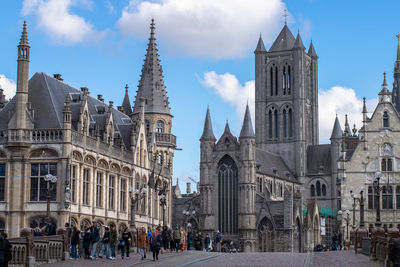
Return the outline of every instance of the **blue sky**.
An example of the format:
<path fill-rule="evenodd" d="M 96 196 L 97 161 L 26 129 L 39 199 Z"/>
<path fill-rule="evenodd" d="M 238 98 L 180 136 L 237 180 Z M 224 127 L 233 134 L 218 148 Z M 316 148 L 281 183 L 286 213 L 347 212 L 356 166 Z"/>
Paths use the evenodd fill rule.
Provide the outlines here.
<path fill-rule="evenodd" d="M 40 0 L 9 1 L 2 0 L 0 12 L 0 83 L 11 98 L 16 78 L 16 50 L 23 22 L 27 19 L 31 52 L 30 76 L 36 72 L 61 73 L 67 83 L 77 88 L 85 86 L 89 88 L 91 95 L 103 94 L 106 101 L 113 100 L 117 105 L 122 102 L 125 84 L 129 84 L 131 101 L 136 91 L 149 35 L 149 25 L 151 18 L 155 19 L 157 41 L 173 115 L 173 133 L 178 137 L 178 146 L 184 150 L 175 153 L 174 180 L 179 177 L 182 191 L 189 176 L 199 180 L 199 141 L 202 131 L 206 109 L 209 104 L 216 138 L 220 137 L 227 119 L 235 136 L 239 134 L 246 100 L 252 105 L 254 96 L 254 51 L 260 32 L 268 49 L 284 24 L 283 11 L 286 7 L 289 13 L 288 24 L 294 36 L 299 30 L 307 49 L 312 39 L 319 58 L 320 116 L 320 142 L 327 142 L 336 111 L 342 123 L 345 112 L 349 114 L 351 122 L 360 126 L 361 97 L 366 96 L 371 113 L 381 86 L 383 73 L 388 72 L 388 83 L 392 84 L 393 64 L 395 59 L 397 41 L 395 35 L 400 33 L 400 23 L 398 19 L 399 1 L 385 1 L 267 0 L 155 0 L 151 1 L 125 0 Z"/>

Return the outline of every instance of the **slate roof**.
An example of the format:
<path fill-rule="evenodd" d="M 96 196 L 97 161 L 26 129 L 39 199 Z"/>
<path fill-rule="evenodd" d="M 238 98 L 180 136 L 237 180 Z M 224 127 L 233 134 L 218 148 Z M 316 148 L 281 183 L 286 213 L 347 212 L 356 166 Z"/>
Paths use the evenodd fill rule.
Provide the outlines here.
<path fill-rule="evenodd" d="M 252 124 L 251 116 L 250 114 L 249 107 L 247 104 L 246 109 L 244 119 L 242 127 L 240 134 L 240 137 L 249 137 L 254 138 L 255 136 Z"/>
<path fill-rule="evenodd" d="M 140 112 L 140 98 L 142 97 L 146 99 L 145 106 L 145 113 L 155 113 L 166 114 L 171 115 L 170 110 L 167 94 L 165 89 L 166 87 L 164 83 L 162 67 L 160 63 L 157 46 L 155 41 L 156 39 L 154 36 L 154 20 L 152 20 L 151 27 L 151 32 L 148 46 L 144 64 L 142 70 L 141 78 L 139 83 L 135 101 L 133 111 L 134 115 Z"/>
<path fill-rule="evenodd" d="M 299 33 L 298 33 L 294 44 L 293 46 L 293 50 L 294 49 L 306 50 L 305 49 L 303 42 Z"/>
<path fill-rule="evenodd" d="M 330 139 L 338 139 L 342 138 L 343 131 L 342 131 L 337 115 L 334 123 L 334 125 Z"/>
<path fill-rule="evenodd" d="M 313 45 L 312 41 L 312 39 L 309 47 L 308 54 L 313 57 L 317 57 L 317 54 Z"/>
<path fill-rule="evenodd" d="M 281 157 L 275 154 L 265 151 L 256 148 L 256 155 L 257 173 L 262 173 L 274 177 L 278 177 L 284 180 L 288 180 L 294 182 L 298 182 L 284 162 Z M 276 170 L 276 172 L 273 171 Z"/>
<path fill-rule="evenodd" d="M 207 111 L 204 125 L 203 132 L 202 136 L 201 136 L 200 140 L 208 140 L 215 141 L 216 139 L 213 133 L 212 127 L 212 123 L 211 121 L 209 108 L 207 108 Z"/>
<path fill-rule="evenodd" d="M 259 39 L 255 52 L 266 52 L 266 51 L 263 40 L 261 36 L 261 33 Z"/>
<path fill-rule="evenodd" d="M 295 43 L 295 39 L 293 35 L 289 29 L 286 24 L 285 24 L 283 28 L 278 36 L 274 42 L 269 50 L 269 52 L 283 51 L 292 49 Z"/>
<path fill-rule="evenodd" d="M 322 145 L 316 145 L 308 146 L 307 151 L 307 170 L 308 174 L 315 174 L 320 173 L 321 166 L 323 168 L 322 173 L 331 173 L 331 160 L 330 145 L 328 144 L 324 144 Z"/>
<path fill-rule="evenodd" d="M 71 101 L 70 105 L 71 109 L 73 122 L 79 119 L 81 106 L 84 95 L 82 91 L 74 88 L 67 84 L 47 75 L 47 74 L 40 72 L 34 74 L 29 81 L 28 98 L 34 111 L 35 124 L 35 129 L 53 129 L 62 128 L 63 118 L 63 111 L 66 95 L 70 93 Z M 94 124 L 100 130 L 104 130 L 107 119 L 109 108 L 107 104 L 89 95 L 87 99 L 90 118 L 90 127 L 93 128 Z M 116 134 L 121 134 L 126 147 L 130 146 L 130 131 L 132 123 L 131 119 L 123 113 L 113 108 L 112 112 Z M 9 111 L 14 107 L 15 96 L 0 112 L 0 128 L 3 129 L 7 128 L 9 117 Z M 104 110 L 104 114 L 99 114 L 98 110 Z"/>

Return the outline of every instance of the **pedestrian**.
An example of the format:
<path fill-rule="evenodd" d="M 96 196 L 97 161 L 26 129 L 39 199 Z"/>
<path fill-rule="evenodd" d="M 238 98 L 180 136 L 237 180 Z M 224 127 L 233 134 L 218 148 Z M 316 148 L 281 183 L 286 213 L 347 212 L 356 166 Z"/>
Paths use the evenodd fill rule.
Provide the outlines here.
<path fill-rule="evenodd" d="M 340 230 L 339 229 L 338 236 L 338 240 L 339 250 L 342 250 L 343 246 L 342 244 L 343 240 L 342 234 Z"/>
<path fill-rule="evenodd" d="M 91 234 L 90 229 L 87 229 L 83 236 L 83 241 L 84 257 L 85 259 L 89 259 L 90 258 L 90 254 L 89 250 L 91 241 Z"/>
<path fill-rule="evenodd" d="M 74 227 L 73 225 L 71 236 L 70 243 L 71 241 L 71 258 L 77 260 L 78 258 L 77 250 L 77 246 L 79 243 L 79 238 L 80 232 L 75 225 Z"/>
<path fill-rule="evenodd" d="M 123 233 L 122 234 L 122 238 L 124 242 L 124 250 L 126 254 L 126 258 L 128 259 L 130 258 L 129 254 L 130 250 L 130 244 L 132 239 L 132 235 L 128 230 L 128 228 L 125 228 Z M 124 254 L 124 252 L 123 251 L 122 254 L 122 258 Z"/>
<path fill-rule="evenodd" d="M 222 236 L 221 232 L 218 230 L 217 229 L 216 240 L 215 239 L 216 246 L 216 250 L 217 252 L 221 252 L 221 248 Z"/>
<path fill-rule="evenodd" d="M 203 240 L 204 242 L 202 234 L 200 231 L 198 235 L 198 239 L 199 249 L 197 250 L 201 250 L 199 251 L 203 250 Z"/>
<path fill-rule="evenodd" d="M 176 225 L 175 230 L 173 232 L 173 237 L 175 245 L 176 252 L 178 253 L 179 249 L 180 249 L 181 233 L 180 228 L 179 230 L 178 225 Z"/>
<path fill-rule="evenodd" d="M 36 227 L 34 230 L 34 237 L 38 237 L 41 236 L 41 232 L 39 227 Z"/>
<path fill-rule="evenodd" d="M 8 267 L 8 262 L 12 260 L 11 245 L 8 239 L 7 238 L 7 234 L 3 232 L 3 233 L 0 234 L 0 266 L 3 267 Z"/>
<path fill-rule="evenodd" d="M 69 223 L 67 221 L 65 224 L 65 229 L 67 233 L 68 237 L 68 240 L 71 240 L 72 232 L 72 230 Z"/>
<path fill-rule="evenodd" d="M 99 254 L 99 258 L 102 258 L 104 254 L 104 252 L 106 253 L 106 257 L 107 259 L 111 259 L 110 246 L 110 229 L 106 225 L 105 230 L 102 240 L 102 246 L 101 250 Z"/>
<path fill-rule="evenodd" d="M 100 239 L 100 230 L 98 226 L 96 221 L 94 221 L 92 226 L 88 229 L 90 229 L 91 241 L 92 246 L 90 258 L 92 260 L 97 258 L 97 246 Z"/>
<path fill-rule="evenodd" d="M 110 226 L 110 242 L 111 254 L 111 258 L 114 259 L 116 258 L 116 251 L 115 251 L 117 243 L 117 232 L 114 225 L 112 223 Z"/>
<path fill-rule="evenodd" d="M 193 241 L 192 233 L 190 231 L 187 236 L 187 250 L 191 250 L 192 241 Z"/>
<path fill-rule="evenodd" d="M 171 252 L 175 250 L 176 246 L 175 245 L 175 241 L 173 237 L 173 232 L 170 228 L 169 231 L 170 248 Z"/>
<path fill-rule="evenodd" d="M 400 267 L 400 238 L 393 238 L 392 241 L 390 252 L 390 253 L 389 257 L 393 264 L 392 266 L 395 267 Z"/>
<path fill-rule="evenodd" d="M 166 250 L 168 247 L 169 239 L 169 235 L 168 228 L 167 226 L 163 226 L 163 229 L 161 233 L 162 242 L 164 250 Z"/>
<path fill-rule="evenodd" d="M 180 244 L 180 250 L 183 252 L 186 247 L 186 241 L 187 243 L 186 236 L 186 232 L 182 226 L 180 228 L 181 241 Z"/>
<path fill-rule="evenodd" d="M 336 251 L 337 250 L 337 246 L 338 238 L 336 232 L 334 232 L 334 234 L 332 238 L 332 242 L 331 249 L 332 250 Z"/>
<path fill-rule="evenodd" d="M 46 226 L 45 229 L 45 235 L 49 236 L 54 235 L 56 235 L 56 227 L 52 222 L 48 221 Z"/>
<path fill-rule="evenodd" d="M 209 234 L 206 234 L 206 236 L 204 240 L 204 251 L 206 252 L 210 252 L 211 241 L 211 237 L 210 239 Z"/>
<path fill-rule="evenodd" d="M 153 261 L 158 260 L 158 257 L 161 246 L 161 238 L 159 234 L 158 236 L 154 230 L 152 233 L 152 236 L 150 242 L 150 248 L 153 253 Z"/>
<path fill-rule="evenodd" d="M 194 242 L 194 244 L 195 250 L 199 250 L 199 237 L 198 233 L 196 233 L 193 240 Z"/>
<path fill-rule="evenodd" d="M 147 235 L 144 227 L 142 227 L 141 231 L 138 236 L 139 247 L 141 255 L 141 258 L 142 260 L 146 258 L 146 249 L 149 244 L 148 235 Z"/>

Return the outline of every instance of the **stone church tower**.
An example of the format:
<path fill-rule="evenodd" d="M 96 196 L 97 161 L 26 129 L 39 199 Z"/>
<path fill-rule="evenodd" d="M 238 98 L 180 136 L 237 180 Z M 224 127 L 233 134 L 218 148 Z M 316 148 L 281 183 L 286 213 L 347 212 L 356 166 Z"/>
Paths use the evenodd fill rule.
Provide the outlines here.
<path fill-rule="evenodd" d="M 306 172 L 306 146 L 318 144 L 318 94 L 317 63 L 318 58 L 312 43 L 311 43 L 307 54 L 299 33 L 295 39 L 286 24 L 267 53 L 261 35 L 255 53 L 255 115 L 256 143 L 258 148 L 280 155 L 293 173 L 300 177 L 304 176 Z"/>

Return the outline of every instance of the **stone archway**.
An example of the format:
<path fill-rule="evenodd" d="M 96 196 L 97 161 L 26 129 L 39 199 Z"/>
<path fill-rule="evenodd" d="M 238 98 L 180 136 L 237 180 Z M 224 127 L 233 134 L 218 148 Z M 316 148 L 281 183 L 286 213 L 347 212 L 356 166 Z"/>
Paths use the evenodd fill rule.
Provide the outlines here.
<path fill-rule="evenodd" d="M 258 238 L 258 250 L 261 252 L 273 252 L 274 250 L 274 239 L 275 235 L 274 234 L 274 230 L 272 222 L 266 217 L 264 217 L 260 222 L 258 226 L 258 232 L 257 230 Z"/>

